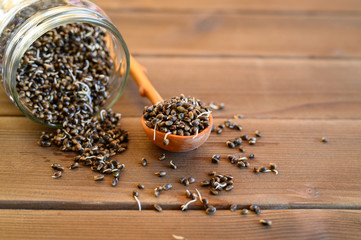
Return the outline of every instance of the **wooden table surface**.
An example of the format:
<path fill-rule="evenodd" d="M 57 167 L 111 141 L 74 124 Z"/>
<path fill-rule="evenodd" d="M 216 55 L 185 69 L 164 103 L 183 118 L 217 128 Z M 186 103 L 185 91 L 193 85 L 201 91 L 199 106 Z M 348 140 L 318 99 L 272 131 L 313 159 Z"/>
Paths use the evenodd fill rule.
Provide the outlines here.
<path fill-rule="evenodd" d="M 74 154 L 61 152 L 54 148 L 41 148 L 36 144 L 41 131 L 48 130 L 24 117 L 3 92 L 0 98 L 0 239 L 173 239 L 172 233 L 190 239 L 361 239 L 361 0 L 309 0 L 299 1 L 277 0 L 176 0 L 172 1 L 146 0 L 127 1 L 97 0 L 121 32 L 131 52 L 147 69 L 147 74 L 163 97 L 168 98 L 181 93 L 199 98 L 206 102 L 214 101 L 225 104 L 224 110 L 213 111 L 216 125 L 238 114 L 244 114 L 244 119 L 232 119 L 243 126 L 243 132 L 227 129 L 220 135 L 212 133 L 208 141 L 197 150 L 186 153 L 166 153 L 166 160 L 160 162 L 157 158 L 163 151 L 146 138 L 140 124 L 141 111 L 149 102 L 139 96 L 136 84 L 130 77 L 125 92 L 112 109 L 123 114 L 122 125 L 129 132 L 129 149 L 114 158 L 127 165 L 116 188 L 110 187 L 110 179 L 100 182 L 92 181 L 94 173 L 85 166 L 74 171 L 66 170 L 62 178 L 52 179 L 51 162 L 67 166 L 72 163 Z M 200 187 L 200 181 L 207 179 L 207 171 L 233 175 L 235 188 L 218 196 L 211 196 L 207 189 Z M 187 212 L 180 211 L 180 206 L 186 202 L 185 190 L 197 188 L 218 210 L 213 216 L 206 215 L 200 203 L 194 203 Z M 243 134 L 253 135 L 255 130 L 260 130 L 263 135 L 254 147 L 245 145 L 246 153 L 225 147 L 225 141 Z M 247 155 L 252 153 L 256 156 L 249 169 L 238 169 L 226 159 L 228 154 Z M 252 173 L 253 166 L 267 165 L 272 162 L 277 164 L 280 175 Z M 145 184 L 145 190 L 139 190 L 143 211 L 139 212 L 132 195 L 138 183 Z M 154 186 L 171 182 L 174 188 L 155 198 L 153 192 Z M 244 217 L 239 210 L 257 203 L 262 209 L 261 215 L 250 213 Z M 196 178 L 196 182 L 187 187 L 177 182 L 183 176 Z M 210 158 L 214 153 L 222 156 L 219 164 L 212 164 Z M 272 220 L 272 226 L 264 227 L 259 222 L 260 218 Z M 166 177 L 158 178 L 153 173 L 160 170 L 168 171 Z M 154 202 L 163 206 L 163 212 L 156 212 L 153 208 Z M 238 204 L 238 209 L 235 213 L 229 210 L 230 204 Z M 140 161 L 143 156 L 150 164 L 142 168 Z M 168 167 L 170 159 L 179 167 L 175 170 Z M 322 136 L 328 137 L 329 143 L 321 143 Z"/>

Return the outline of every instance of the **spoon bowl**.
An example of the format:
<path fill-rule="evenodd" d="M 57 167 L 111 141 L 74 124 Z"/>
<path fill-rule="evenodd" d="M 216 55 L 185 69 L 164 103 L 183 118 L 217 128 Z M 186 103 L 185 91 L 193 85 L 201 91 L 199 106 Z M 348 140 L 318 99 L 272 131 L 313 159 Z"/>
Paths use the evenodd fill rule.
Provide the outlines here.
<path fill-rule="evenodd" d="M 174 152 L 185 152 L 190 151 L 197 148 L 203 144 L 208 138 L 210 134 L 213 124 L 213 118 L 211 114 L 209 116 L 209 126 L 202 131 L 197 135 L 186 136 L 182 136 L 170 134 L 167 135 L 167 139 L 169 140 L 169 145 L 164 145 L 163 143 L 166 133 L 161 132 L 153 129 L 146 126 L 145 123 L 144 117 L 141 118 L 141 123 L 144 130 L 149 139 L 153 141 L 156 145 L 163 149 Z M 133 78 L 139 87 L 139 94 L 144 97 L 148 98 L 153 104 L 160 102 L 164 102 L 163 98 L 160 95 L 156 90 L 147 77 L 144 72 L 145 68 L 140 65 L 131 55 L 130 57 L 130 72 Z"/>
<path fill-rule="evenodd" d="M 154 129 L 150 128 L 146 126 L 144 117 L 142 117 L 142 121 L 141 123 L 144 131 L 150 140 L 159 147 L 165 150 L 173 152 L 185 152 L 190 151 L 197 148 L 203 144 L 208 138 L 211 132 L 212 127 L 213 123 L 213 118 L 211 114 L 209 116 L 209 126 L 199 133 L 198 135 L 182 136 L 170 134 L 167 135 L 167 139 L 169 140 L 169 144 L 164 146 L 163 141 L 166 133 L 158 131 L 155 131 L 155 139 L 154 136 Z"/>

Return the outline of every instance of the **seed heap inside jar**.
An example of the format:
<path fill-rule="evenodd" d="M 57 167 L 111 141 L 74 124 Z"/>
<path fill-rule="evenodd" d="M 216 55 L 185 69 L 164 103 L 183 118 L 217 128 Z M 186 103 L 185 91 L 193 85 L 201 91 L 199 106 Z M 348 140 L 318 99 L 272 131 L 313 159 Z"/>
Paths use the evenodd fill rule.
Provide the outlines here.
<path fill-rule="evenodd" d="M 112 186 L 117 185 L 121 170 L 126 166 L 110 158 L 116 154 L 125 151 L 128 147 L 124 144 L 128 139 L 128 133 L 118 126 L 121 115 L 108 110 L 100 110 L 108 97 L 109 78 L 112 71 L 113 63 L 106 45 L 105 33 L 101 28 L 87 24 L 68 24 L 54 29 L 46 33 L 34 42 L 24 55 L 19 66 L 16 85 L 20 98 L 32 112 L 35 117 L 49 124 L 61 126 L 55 133 L 43 133 L 40 138 L 39 145 L 47 147 L 53 145 L 64 151 L 73 151 L 80 154 L 74 158 L 76 164 L 81 163 L 103 174 L 113 174 Z M 104 175 L 97 175 L 93 179 L 97 181 L 104 179 Z M 74 169 L 73 164 L 69 169 Z M 99 112 L 99 116 L 94 115 Z"/>
<path fill-rule="evenodd" d="M 112 70 L 113 62 L 106 46 L 105 33 L 101 28 L 87 24 L 68 24 L 56 28 L 46 33 L 34 42 L 24 54 L 17 72 L 17 83 L 16 87 L 20 98 L 32 112 L 35 117 L 49 124 L 62 124 L 65 119 L 74 118 L 81 119 L 89 119 L 95 112 L 99 112 L 100 108 L 108 97 L 109 76 Z"/>
<path fill-rule="evenodd" d="M 146 126 L 153 129 L 169 134 L 185 136 L 197 135 L 210 125 L 209 122 L 209 116 L 211 112 L 208 107 L 204 106 L 202 102 L 198 99 L 187 97 L 187 98 L 182 94 L 160 103 L 154 104 L 155 105 L 144 107 L 143 116 L 144 117 Z M 164 141 L 163 144 L 167 145 L 168 141 Z"/>

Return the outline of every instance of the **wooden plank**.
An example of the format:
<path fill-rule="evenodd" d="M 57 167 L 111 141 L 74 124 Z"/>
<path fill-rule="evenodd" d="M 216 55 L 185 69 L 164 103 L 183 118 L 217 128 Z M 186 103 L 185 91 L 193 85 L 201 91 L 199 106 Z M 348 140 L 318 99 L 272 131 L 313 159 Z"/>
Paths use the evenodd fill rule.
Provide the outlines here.
<path fill-rule="evenodd" d="M 264 118 L 337 119 L 341 118 L 352 119 L 361 119 L 361 97 L 361 61 L 300 60 L 264 59 L 222 58 L 187 58 L 139 57 L 138 60 L 147 68 L 149 77 L 160 94 L 165 98 L 183 93 L 190 96 L 195 96 L 206 102 L 215 101 L 225 103 L 225 110 L 213 113 L 217 116 L 227 118 L 241 112 L 247 118 Z M 148 100 L 140 97 L 135 83 L 130 77 L 125 92 L 113 108 L 126 116 L 139 117 L 144 106 L 149 104 Z M 0 96 L 0 115 L 22 115 L 3 92 Z"/>
<path fill-rule="evenodd" d="M 263 136 L 254 147 L 245 144 L 246 154 L 254 153 L 256 158 L 250 161 L 251 169 L 238 169 L 226 159 L 228 154 L 240 154 L 237 149 L 230 149 L 225 146 L 225 141 L 239 136 L 241 133 L 235 130 L 225 130 L 222 135 L 212 134 L 207 143 L 198 149 L 187 153 L 167 153 L 166 161 L 159 161 L 158 158 L 162 151 L 148 140 L 142 130 L 138 118 L 124 118 L 121 123 L 129 132 L 130 137 L 129 148 L 126 152 L 116 157 L 118 161 L 125 164 L 126 168 L 122 173 L 118 186 L 114 188 L 110 186 L 110 177 L 102 182 L 95 182 L 91 179 L 96 174 L 86 167 L 70 171 L 67 168 L 61 179 L 52 179 L 53 170 L 49 167 L 53 163 L 59 163 L 66 167 L 71 164 L 74 154 L 60 152 L 55 149 L 38 147 L 36 143 L 40 132 L 45 129 L 25 118 L 0 117 L 0 150 L 1 154 L 0 169 L 0 208 L 65 209 L 137 209 L 136 203 L 132 197 L 132 192 L 140 182 L 147 188 L 140 190 L 140 199 L 145 209 L 151 208 L 154 203 L 159 202 L 167 209 L 179 209 L 186 201 L 185 190 L 198 188 L 204 197 L 208 198 L 210 202 L 221 209 L 227 209 L 232 202 L 244 206 L 256 203 L 267 209 L 282 208 L 361 208 L 360 158 L 361 154 L 361 120 L 297 120 L 243 119 L 238 121 L 244 128 L 242 134 L 253 135 L 255 129 L 262 131 Z M 219 196 L 211 196 L 207 188 L 201 188 L 199 182 L 208 178 L 207 172 L 213 170 L 221 174 L 234 175 L 235 189 L 230 192 L 224 192 Z M 252 172 L 253 167 L 267 166 L 271 162 L 277 163 L 280 175 L 268 174 L 256 174 Z M 155 198 L 153 192 L 154 187 L 171 182 L 173 189 Z M 192 177 L 196 178 L 196 183 L 186 187 L 178 182 L 181 177 Z M 218 165 L 211 163 L 210 158 L 214 153 L 221 154 L 221 161 Z M 163 169 L 169 173 L 163 178 L 156 177 L 154 173 Z M 148 158 L 149 166 L 144 168 L 139 164 L 142 157 Z M 175 170 L 169 167 L 170 159 L 179 167 Z M 329 143 L 325 144 L 320 140 L 323 135 L 329 138 Z M 202 205 L 196 204 L 191 208 L 200 209 Z M 216 124 L 225 119 L 216 118 Z"/>
<path fill-rule="evenodd" d="M 250 13 L 254 12 L 277 13 L 287 12 L 294 13 L 327 12 L 336 13 L 361 13 L 361 2 L 358 0 L 309 0 L 299 1 L 277 0 L 225 0 L 221 1 L 213 0 L 200 0 L 196 1 L 188 0 L 175 0 L 171 1 L 151 0 L 135 0 L 131 1 L 119 0 L 115 1 L 111 0 L 94 1 L 106 11 L 111 10 L 116 10 L 120 12 L 125 11 L 164 11 L 168 12 L 175 11 L 192 11 L 235 12 Z"/>
<path fill-rule="evenodd" d="M 300 15 L 294 16 L 254 14 L 250 15 L 202 13 L 134 13 L 113 11 L 109 10 L 107 13 L 122 34 L 130 50 L 134 54 L 151 55 L 234 56 L 301 57 L 344 58 L 361 58 L 361 48 L 359 44 L 361 40 L 361 18 L 357 16 L 336 16 Z"/>
<path fill-rule="evenodd" d="M 62 211 L 0 210 L 0 237 L 4 239 L 101 239 L 173 239 L 172 234 L 185 237 L 187 239 L 241 239 L 359 239 L 361 233 L 360 229 L 360 210 L 275 210 L 265 211 L 259 216 L 251 213 L 246 216 L 240 216 L 239 212 L 219 211 L 213 216 L 206 216 L 203 211 L 190 211 L 186 212 L 174 211 L 164 211 L 160 213 L 153 211 Z M 269 227 L 262 226 L 257 222 L 263 218 L 272 220 L 273 224 Z"/>

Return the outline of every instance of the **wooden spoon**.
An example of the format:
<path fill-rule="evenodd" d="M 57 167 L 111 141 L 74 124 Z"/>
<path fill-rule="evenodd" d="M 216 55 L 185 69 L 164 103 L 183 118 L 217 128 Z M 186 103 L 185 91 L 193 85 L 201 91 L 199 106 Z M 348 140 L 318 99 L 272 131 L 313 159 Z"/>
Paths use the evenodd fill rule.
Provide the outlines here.
<path fill-rule="evenodd" d="M 213 118 L 211 114 L 209 116 L 209 126 L 197 135 L 186 136 L 182 136 L 170 134 L 167 135 L 167 139 L 169 140 L 169 145 L 164 145 L 163 143 L 166 133 L 160 132 L 150 128 L 145 125 L 145 120 L 142 116 L 141 123 L 143 128 L 145 132 L 149 139 L 153 141 L 156 145 L 163 149 L 174 152 L 185 152 L 190 151 L 197 148 L 203 144 L 208 138 L 210 134 L 213 124 Z M 154 104 L 165 101 L 163 99 L 156 90 L 151 83 L 145 74 L 141 65 L 130 55 L 130 73 L 136 82 L 139 87 L 139 92 L 142 97 L 146 97 Z"/>

